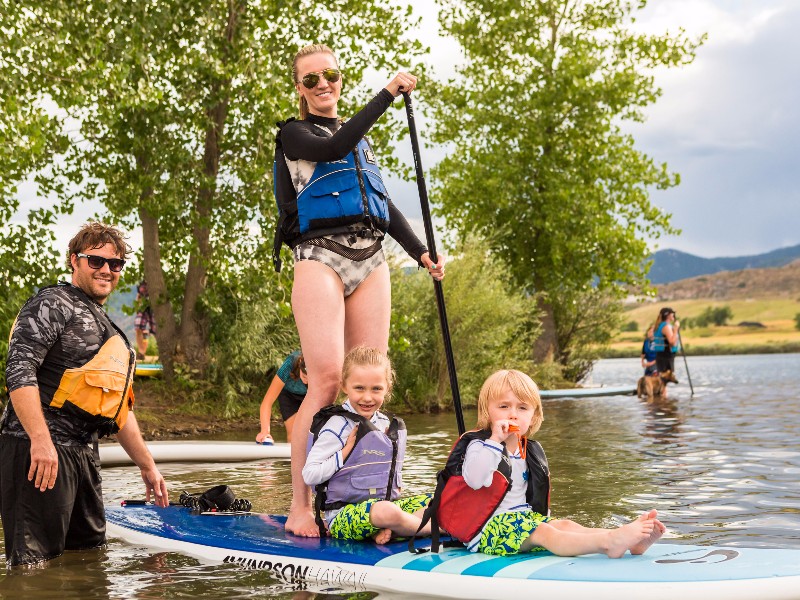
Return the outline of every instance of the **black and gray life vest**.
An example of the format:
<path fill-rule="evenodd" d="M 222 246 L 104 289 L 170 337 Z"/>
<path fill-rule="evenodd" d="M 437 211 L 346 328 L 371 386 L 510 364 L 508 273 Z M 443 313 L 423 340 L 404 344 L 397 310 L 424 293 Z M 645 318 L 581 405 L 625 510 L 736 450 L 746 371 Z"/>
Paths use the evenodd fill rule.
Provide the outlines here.
<path fill-rule="evenodd" d="M 273 249 L 273 260 L 276 270 L 280 271 L 280 247 L 283 242 L 292 247 L 306 240 L 333 234 L 353 231 L 364 228 L 385 233 L 389 226 L 388 192 L 385 186 L 373 152 L 366 138 L 362 138 L 356 147 L 341 160 L 316 163 L 304 160 L 288 161 L 283 152 L 281 137 L 281 128 L 294 119 L 278 123 L 273 171 L 274 191 L 279 213 Z M 326 127 L 315 125 L 314 130 L 320 136 L 329 137 L 333 135 Z M 293 163 L 294 174 L 289 167 L 289 162 Z"/>
<path fill-rule="evenodd" d="M 322 535 L 325 527 L 321 517 L 324 511 L 333 510 L 374 498 L 394 500 L 400 497 L 402 485 L 401 473 L 407 442 L 407 433 L 404 421 L 397 417 L 392 417 L 387 432 L 381 431 L 368 419 L 341 406 L 328 406 L 315 415 L 309 432 L 308 451 L 318 438 L 326 423 L 334 416 L 342 416 L 358 425 L 355 445 L 339 470 L 327 481 L 315 486 L 315 506 L 317 522 Z"/>

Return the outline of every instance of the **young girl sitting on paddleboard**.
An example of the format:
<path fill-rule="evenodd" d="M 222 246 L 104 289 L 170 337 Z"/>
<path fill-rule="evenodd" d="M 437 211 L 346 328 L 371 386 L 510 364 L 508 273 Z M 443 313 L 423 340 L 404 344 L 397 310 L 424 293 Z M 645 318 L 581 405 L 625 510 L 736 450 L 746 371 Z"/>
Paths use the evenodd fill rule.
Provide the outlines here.
<path fill-rule="evenodd" d="M 419 528 L 421 515 L 431 498 L 429 494 L 400 498 L 401 472 L 406 444 L 406 430 L 402 420 L 395 417 L 389 418 L 379 410 L 391 392 L 393 373 L 389 359 L 377 349 L 360 346 L 350 351 L 344 359 L 340 388 L 347 397 L 342 405 L 323 408 L 314 418 L 309 438 L 310 449 L 302 473 L 305 483 L 316 490 L 315 505 L 320 535 L 325 535 L 326 527 L 333 538 L 353 540 L 372 538 L 379 544 L 387 543 L 393 535 L 413 537 Z M 417 535 L 429 535 L 429 525 Z"/>
<path fill-rule="evenodd" d="M 601 552 L 615 559 L 629 552 L 642 555 L 667 529 L 656 517 L 656 509 L 645 512 L 632 522 L 615 529 L 587 528 L 569 520 L 549 518 L 550 475 L 542 446 L 528 438 L 538 431 L 543 420 L 543 412 L 538 388 L 531 378 L 520 371 L 502 370 L 490 375 L 481 389 L 478 401 L 478 431 L 467 432 L 455 445 L 444 472 L 446 481 L 437 513 L 438 523 L 454 537 L 465 543 L 469 550 L 495 555 L 515 554 L 543 548 L 563 557 Z"/>

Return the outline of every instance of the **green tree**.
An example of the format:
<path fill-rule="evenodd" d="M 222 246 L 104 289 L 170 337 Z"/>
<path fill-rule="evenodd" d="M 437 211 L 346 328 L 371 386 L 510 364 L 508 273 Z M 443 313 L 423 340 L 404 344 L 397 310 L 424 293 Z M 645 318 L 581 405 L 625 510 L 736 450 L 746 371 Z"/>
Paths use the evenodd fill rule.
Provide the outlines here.
<path fill-rule="evenodd" d="M 623 122 L 644 120 L 643 109 L 659 97 L 652 70 L 689 64 L 699 42 L 689 41 L 684 34 L 658 36 L 635 33 L 629 26 L 636 10 L 646 3 L 621 0 L 442 0 L 443 29 L 460 43 L 466 58 L 455 80 L 440 90 L 433 107 L 434 142 L 449 144 L 452 151 L 435 169 L 435 194 L 439 213 L 457 232 L 481 234 L 490 239 L 496 260 L 506 267 L 522 290 L 537 294 L 544 332 L 534 347 L 534 358 L 568 361 L 573 352 L 562 347 L 570 341 L 561 336 L 575 328 L 558 322 L 559 317 L 573 313 L 567 306 L 593 297 L 595 287 L 605 295 L 621 296 L 627 286 L 643 284 L 646 274 L 647 239 L 676 232 L 669 224 L 670 215 L 650 204 L 649 188 L 665 189 L 678 184 L 678 177 L 635 148 L 633 137 L 623 130 Z M 602 341 L 590 336 L 586 343 Z"/>
<path fill-rule="evenodd" d="M 98 198 L 107 207 L 109 220 L 131 228 L 141 225 L 143 234 L 142 263 L 158 328 L 158 344 L 166 375 L 171 376 L 175 360 L 202 374 L 209 369 L 212 340 L 230 339 L 227 331 L 241 315 L 233 307 L 257 300 L 268 289 L 286 296 L 287 278 L 272 275 L 269 257 L 275 213 L 270 183 L 275 122 L 297 113 L 289 69 L 292 55 L 300 46 L 312 42 L 328 43 L 337 50 L 346 75 L 347 102 L 343 102 L 343 116 L 369 99 L 360 82 L 367 66 L 386 72 L 413 63 L 423 46 L 405 37 L 411 9 L 398 4 L 386 5 L 365 0 L 203 0 L 194 3 L 181 0 L 54 0 L 2 1 L 1 76 L 14 75 L 17 85 L 13 97 L 20 106 L 49 107 L 49 136 L 69 134 L 71 144 L 49 162 L 39 187 L 41 195 L 56 195 L 68 208 L 75 201 Z M 390 135 L 401 134 L 390 118 L 374 135 L 379 149 Z"/>
<path fill-rule="evenodd" d="M 537 331 L 535 301 L 512 288 L 505 274 L 497 269 L 490 257 L 486 243 L 476 238 L 470 238 L 453 253 L 454 258 L 448 262 L 445 292 L 448 318 L 463 405 L 474 407 L 480 387 L 488 374 L 499 368 L 518 368 L 531 373 L 529 346 Z M 428 412 L 450 407 L 452 396 L 432 283 L 427 273 L 415 270 L 410 272 L 394 267 L 392 275 L 392 326 L 390 338 L 390 353 L 397 373 L 396 402 L 405 402 L 409 407 Z"/>
<path fill-rule="evenodd" d="M 707 327 L 711 325 L 719 326 L 723 326 L 727 324 L 727 322 L 733 318 L 733 312 L 729 305 L 718 307 L 709 306 L 699 315 L 691 320 L 692 326 L 703 327 Z"/>
<path fill-rule="evenodd" d="M 800 313 L 797 313 L 794 318 L 795 322 L 795 328 L 798 330 L 800 330 Z"/>

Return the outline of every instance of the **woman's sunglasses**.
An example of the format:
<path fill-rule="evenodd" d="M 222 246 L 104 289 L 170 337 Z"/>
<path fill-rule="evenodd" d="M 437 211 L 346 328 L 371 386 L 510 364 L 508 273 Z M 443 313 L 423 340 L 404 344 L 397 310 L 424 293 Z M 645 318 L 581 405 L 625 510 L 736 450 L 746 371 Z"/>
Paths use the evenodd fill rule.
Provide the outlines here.
<path fill-rule="evenodd" d="M 115 272 L 120 272 L 125 264 L 125 260 L 117 258 L 106 258 L 101 256 L 84 254 L 85 253 L 76 253 L 77 257 L 87 259 L 87 263 L 90 268 L 97 270 L 102 268 L 107 263 L 108 263 L 110 271 Z"/>
<path fill-rule="evenodd" d="M 333 83 L 339 81 L 342 76 L 341 72 L 337 69 L 332 68 L 328 68 L 318 72 L 312 72 L 305 75 L 301 80 L 304 86 L 309 89 L 316 87 L 320 80 L 320 75 L 325 78 L 328 82 Z"/>

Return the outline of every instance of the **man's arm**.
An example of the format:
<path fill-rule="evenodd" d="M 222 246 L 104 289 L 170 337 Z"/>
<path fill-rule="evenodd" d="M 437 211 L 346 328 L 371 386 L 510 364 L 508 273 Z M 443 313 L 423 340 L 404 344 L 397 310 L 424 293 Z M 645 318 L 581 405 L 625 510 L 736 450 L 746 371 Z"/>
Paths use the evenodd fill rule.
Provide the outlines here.
<path fill-rule="evenodd" d="M 33 481 L 36 488 L 43 492 L 54 487 L 58 470 L 58 457 L 46 422 L 42 410 L 38 387 L 26 386 L 10 391 L 10 397 L 14 410 L 30 439 L 31 445 L 31 464 L 28 475 L 28 480 Z"/>
<path fill-rule="evenodd" d="M 168 506 L 169 502 L 166 483 L 144 442 L 134 412 L 129 412 L 125 425 L 117 434 L 117 440 L 141 471 L 142 478 L 146 486 L 146 500 L 149 501 L 151 497 L 151 492 L 155 494 L 155 504 L 162 507 Z"/>

